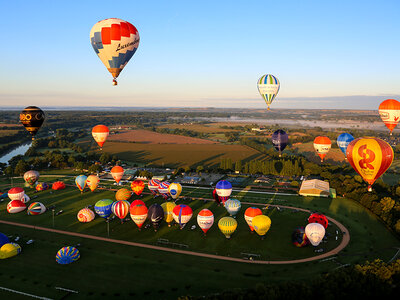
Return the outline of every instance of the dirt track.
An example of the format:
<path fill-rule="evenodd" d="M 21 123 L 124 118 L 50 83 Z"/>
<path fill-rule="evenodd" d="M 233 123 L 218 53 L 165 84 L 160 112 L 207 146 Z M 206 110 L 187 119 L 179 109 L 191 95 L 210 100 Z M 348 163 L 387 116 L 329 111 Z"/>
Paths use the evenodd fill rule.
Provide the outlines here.
<path fill-rule="evenodd" d="M 71 232 L 36 226 L 13 222 L 0 220 L 0 223 L 39 230 L 73 236 L 102 241 L 126 245 L 150 249 L 182 254 L 190 255 L 208 258 L 237 262 L 259 264 L 290 264 L 307 262 L 326 258 L 337 254 L 347 246 L 350 240 L 350 235 L 346 227 L 339 222 L 329 217 L 327 217 L 329 221 L 337 225 L 343 233 L 343 237 L 341 242 L 338 247 L 328 252 L 316 256 L 303 259 L 287 261 L 274 261 L 252 260 L 246 260 L 238 258 L 229 257 L 209 254 L 183 250 L 174 249 L 152 245 L 119 240 L 89 235 L 73 232 Z M 309 210 L 287 206 L 277 205 L 269 205 L 275 207 L 280 207 L 290 209 L 296 209 L 301 211 L 310 212 Z M 243 202 L 241 203 L 260 206 L 264 206 L 266 204 Z M 207 201 L 212 199 L 203 199 Z"/>

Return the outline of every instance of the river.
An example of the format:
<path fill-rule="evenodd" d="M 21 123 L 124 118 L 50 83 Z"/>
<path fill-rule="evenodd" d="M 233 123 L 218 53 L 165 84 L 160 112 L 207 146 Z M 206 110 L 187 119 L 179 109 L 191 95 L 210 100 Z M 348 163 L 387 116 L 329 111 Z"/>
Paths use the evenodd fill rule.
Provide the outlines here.
<path fill-rule="evenodd" d="M 21 145 L 14 149 L 9 152 L 1 157 L 0 158 L 0 163 L 4 163 L 8 164 L 8 161 L 12 158 L 17 155 L 24 155 L 28 149 L 29 149 L 32 144 L 32 142 L 29 142 L 29 143 Z"/>

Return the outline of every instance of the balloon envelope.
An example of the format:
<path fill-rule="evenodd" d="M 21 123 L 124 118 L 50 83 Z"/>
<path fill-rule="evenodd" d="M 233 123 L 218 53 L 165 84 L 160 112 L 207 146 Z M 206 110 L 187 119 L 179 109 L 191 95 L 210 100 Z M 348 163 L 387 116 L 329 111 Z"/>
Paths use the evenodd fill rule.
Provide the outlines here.
<path fill-rule="evenodd" d="M 343 133 L 339 135 L 337 139 L 337 144 L 339 148 L 345 155 L 346 157 L 346 152 L 347 148 L 350 143 L 350 142 L 354 140 L 354 138 L 351 134 L 347 133 Z"/>
<path fill-rule="evenodd" d="M 66 186 L 65 186 L 64 182 L 60 181 L 56 181 L 58 182 L 54 182 L 52 185 L 52 189 L 55 190 L 60 190 L 65 189 Z"/>
<path fill-rule="evenodd" d="M 115 80 L 137 50 L 140 40 L 138 31 L 132 24 L 123 20 L 115 18 L 110 18 L 97 22 L 92 28 L 90 34 L 90 40 L 94 50 L 107 69 L 112 75 Z"/>
<path fill-rule="evenodd" d="M 258 215 L 261 215 L 262 213 L 261 209 L 254 207 L 251 207 L 247 208 L 244 215 L 246 223 L 247 223 L 251 231 L 254 231 L 254 226 L 253 228 L 252 222 L 253 218 Z"/>
<path fill-rule="evenodd" d="M 49 187 L 49 185 L 45 182 L 40 182 L 42 183 L 38 183 L 36 186 L 36 190 L 39 191 L 43 191 L 48 189 Z"/>
<path fill-rule="evenodd" d="M 140 228 L 141 228 L 146 219 L 148 215 L 148 210 L 146 206 L 144 205 L 139 204 L 132 207 L 131 205 L 130 210 L 130 215 L 135 224 Z"/>
<path fill-rule="evenodd" d="M 28 132 L 32 135 L 32 140 L 44 122 L 45 116 L 44 112 L 39 108 L 35 106 L 29 106 L 24 109 L 20 114 L 20 121 Z"/>
<path fill-rule="evenodd" d="M 86 181 L 87 185 L 92 192 L 97 188 L 100 180 L 98 176 L 94 175 L 90 175 L 88 176 Z"/>
<path fill-rule="evenodd" d="M 331 147 L 331 141 L 328 137 L 324 136 L 319 136 L 314 139 L 314 148 L 316 152 L 320 157 L 322 163 L 324 158 L 329 151 Z"/>
<path fill-rule="evenodd" d="M 318 246 L 324 237 L 325 235 L 325 227 L 318 223 L 309 223 L 305 228 L 305 232 L 307 237 L 313 246 Z"/>
<path fill-rule="evenodd" d="M 226 200 L 228 200 L 232 192 L 232 185 L 229 181 L 225 180 L 220 180 L 216 185 L 216 191 L 220 199 L 224 204 Z"/>
<path fill-rule="evenodd" d="M 219 197 L 217 193 L 216 189 L 215 187 L 212 193 L 213 197 L 213 199 L 214 199 L 216 203 L 220 204 L 221 203 L 221 199 Z"/>
<path fill-rule="evenodd" d="M 120 200 L 122 201 L 117 201 L 114 206 L 114 213 L 118 218 L 122 220 L 126 217 L 129 212 L 130 208 L 130 205 L 128 201 Z"/>
<path fill-rule="evenodd" d="M 10 199 L 11 200 L 21 200 L 24 196 L 25 193 L 23 189 L 19 187 L 13 187 L 15 188 L 11 188 L 8 192 L 8 196 Z"/>
<path fill-rule="evenodd" d="M 122 188 L 120 189 L 116 192 L 115 197 L 117 201 L 124 200 L 129 200 L 131 196 L 131 192 L 127 189 L 126 188 Z"/>
<path fill-rule="evenodd" d="M 292 243 L 297 247 L 303 247 L 309 244 L 309 241 L 305 233 L 305 228 L 303 227 L 299 227 L 295 229 L 292 234 Z"/>
<path fill-rule="evenodd" d="M 111 172 L 110 172 L 112 176 L 117 183 L 118 184 L 122 178 L 124 173 L 124 169 L 120 166 L 114 166 L 111 170 Z"/>
<path fill-rule="evenodd" d="M 394 128 L 395 128 L 398 123 L 400 119 L 400 104 L 397 100 L 391 99 L 387 99 L 380 104 L 379 109 L 379 113 L 382 120 L 386 126 L 390 131 L 391 135 Z"/>
<path fill-rule="evenodd" d="M 237 222 L 234 218 L 230 217 L 224 217 L 220 219 L 218 223 L 218 226 L 220 230 L 225 236 L 228 240 L 231 236 L 235 231 L 237 227 Z"/>
<path fill-rule="evenodd" d="M 102 148 L 109 134 L 109 130 L 107 126 L 103 125 L 97 125 L 92 128 L 92 135 L 97 144 L 98 144 L 100 148 Z"/>
<path fill-rule="evenodd" d="M 56 262 L 60 264 L 69 264 L 73 262 L 74 262 L 80 258 L 80 254 L 79 250 L 74 247 L 70 246 L 67 246 L 62 248 L 57 252 L 56 257 Z"/>
<path fill-rule="evenodd" d="M 225 203 L 224 205 L 226 209 L 231 216 L 235 216 L 239 211 L 241 207 L 241 203 L 239 200 L 235 199 L 228 199 Z"/>
<path fill-rule="evenodd" d="M 148 183 L 148 188 L 153 195 L 156 195 L 158 193 L 158 189 L 159 185 L 161 182 L 159 180 L 155 179 L 151 179 Z"/>
<path fill-rule="evenodd" d="M 308 223 L 318 223 L 324 226 L 325 230 L 328 226 L 328 222 L 329 224 L 327 217 L 325 215 L 318 213 L 314 213 L 310 215 L 308 219 Z"/>
<path fill-rule="evenodd" d="M 12 257 L 18 255 L 22 250 L 19 244 L 13 243 L 7 243 L 0 247 L 0 259 L 4 259 Z"/>
<path fill-rule="evenodd" d="M 134 180 L 133 182 L 132 180 L 131 187 L 132 191 L 138 196 L 143 192 L 145 186 L 143 181 L 139 180 Z"/>
<path fill-rule="evenodd" d="M 254 217 L 252 221 L 252 225 L 254 228 L 254 229 L 258 235 L 263 236 L 268 232 L 271 226 L 271 220 L 268 216 L 264 215 L 258 215 Z"/>
<path fill-rule="evenodd" d="M 258 90 L 268 106 L 268 110 L 270 110 L 270 106 L 273 101 L 276 97 L 279 91 L 280 87 L 280 83 L 278 79 L 273 75 L 269 74 L 267 74 L 260 77 L 257 83 Z"/>
<path fill-rule="evenodd" d="M 368 190 L 372 190 L 371 186 L 390 166 L 393 160 L 394 155 L 392 147 L 386 142 L 378 138 L 370 137 L 364 138 L 357 138 L 350 143 L 347 148 L 347 158 L 350 164 L 353 168 L 369 185 Z"/>
<path fill-rule="evenodd" d="M 33 186 L 38 180 L 40 175 L 39 172 L 32 170 L 25 172 L 23 177 L 24 177 L 25 182 L 26 182 L 31 186 Z"/>
<path fill-rule="evenodd" d="M 170 201 L 171 202 L 165 202 L 161 204 L 162 207 L 164 212 L 164 216 L 165 220 L 168 224 L 170 227 L 170 223 L 174 220 L 173 215 L 173 209 L 174 209 L 176 205 L 174 202 Z"/>
<path fill-rule="evenodd" d="M 164 199 L 168 199 L 169 195 L 168 188 L 169 190 L 170 183 L 166 181 L 162 182 L 161 182 L 158 187 L 158 192 Z"/>
<path fill-rule="evenodd" d="M 8 213 L 17 213 L 22 211 L 26 209 L 26 204 L 19 200 L 11 200 L 7 205 L 7 209 Z"/>
<path fill-rule="evenodd" d="M 0 247 L 1 247 L 5 244 L 9 243 L 10 242 L 9 239 L 5 234 L 1 233 L 0 234 Z"/>
<path fill-rule="evenodd" d="M 286 147 L 288 143 L 288 136 L 286 132 L 280 129 L 279 129 L 272 134 L 271 139 L 274 147 L 279 153 L 280 156 L 281 154 L 281 153 Z"/>
<path fill-rule="evenodd" d="M 39 215 L 45 212 L 46 211 L 46 207 L 40 202 L 34 202 L 30 204 L 27 210 L 27 214 L 30 215 Z"/>
<path fill-rule="evenodd" d="M 178 199 L 182 191 L 182 187 L 180 183 L 171 183 L 168 188 L 168 191 L 170 195 L 174 200 Z"/>
<path fill-rule="evenodd" d="M 83 175 L 80 175 L 76 177 L 75 181 L 76 185 L 81 192 L 83 192 L 84 188 L 86 187 L 87 181 L 87 176 Z"/>
<path fill-rule="evenodd" d="M 197 222 L 199 226 L 203 231 L 205 233 L 211 228 L 214 222 L 214 216 L 212 212 L 208 209 L 203 209 L 198 213 L 197 218 Z"/>
<path fill-rule="evenodd" d="M 180 205 L 175 206 L 173 210 L 173 217 L 176 223 L 180 225 L 181 229 L 191 218 L 193 213 L 192 208 L 184 204 L 180 204 Z"/>
<path fill-rule="evenodd" d="M 155 203 L 150 206 L 148 210 L 148 217 L 152 224 L 155 229 L 157 229 L 160 225 L 164 217 L 164 211 L 160 204 Z"/>
<path fill-rule="evenodd" d="M 95 214 L 91 209 L 87 208 L 84 208 L 80 210 L 77 215 L 78 221 L 83 223 L 90 222 L 95 218 Z"/>
<path fill-rule="evenodd" d="M 100 217 L 105 218 L 109 217 L 111 214 L 111 206 L 113 205 L 113 201 L 109 199 L 104 199 L 97 201 L 94 207 L 95 211 Z"/>

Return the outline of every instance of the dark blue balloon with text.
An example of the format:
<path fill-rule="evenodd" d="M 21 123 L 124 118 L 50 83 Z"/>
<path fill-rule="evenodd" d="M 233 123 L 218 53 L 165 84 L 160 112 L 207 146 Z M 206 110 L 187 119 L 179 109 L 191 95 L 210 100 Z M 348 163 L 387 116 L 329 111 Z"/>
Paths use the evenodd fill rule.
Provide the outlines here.
<path fill-rule="evenodd" d="M 271 138 L 274 148 L 279 152 L 279 156 L 281 156 L 281 152 L 285 149 L 288 143 L 288 136 L 286 132 L 280 129 L 273 133 Z"/>

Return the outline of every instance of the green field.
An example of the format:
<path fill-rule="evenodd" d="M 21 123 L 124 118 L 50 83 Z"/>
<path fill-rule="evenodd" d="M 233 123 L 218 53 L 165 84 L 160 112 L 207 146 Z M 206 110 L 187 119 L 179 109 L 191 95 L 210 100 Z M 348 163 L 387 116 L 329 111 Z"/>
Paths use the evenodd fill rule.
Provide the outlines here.
<path fill-rule="evenodd" d="M 56 290 L 56 286 L 79 291 L 79 294 L 70 295 L 67 299 L 82 298 L 97 299 L 101 297 L 135 297 L 139 299 L 169 299 L 188 294 L 197 295 L 216 293 L 226 289 L 253 287 L 260 282 L 280 281 L 292 279 L 304 280 L 332 270 L 348 263 L 359 263 L 379 257 L 387 262 L 395 254 L 400 243 L 376 218 L 357 203 L 341 198 L 334 199 L 260 194 L 249 191 L 233 191 L 232 196 L 243 201 L 267 204 L 279 204 L 305 208 L 321 212 L 339 221 L 349 229 L 351 237 L 350 243 L 335 260 L 288 265 L 260 265 L 228 262 L 109 243 L 16 227 L 0 224 L 0 232 L 21 237 L 22 253 L 18 256 L 1 262 L 0 285 L 36 295 L 59 299 L 67 294 Z M 260 254 L 263 260 L 293 259 L 318 255 L 311 246 L 299 249 L 290 244 L 290 234 L 294 227 L 306 224 L 307 213 L 270 209 L 264 212 L 272 219 L 272 226 L 265 239 L 261 240 L 255 233 L 251 234 L 243 217 L 243 212 L 248 206 L 244 204 L 237 217 L 240 226 L 229 241 L 219 232 L 216 223 L 221 216 L 227 215 L 226 210 L 213 203 L 199 200 L 179 200 L 193 207 L 194 217 L 182 231 L 175 226 L 170 228 L 164 223 L 156 233 L 150 228 L 139 231 L 131 220 L 123 224 L 116 219 L 110 223 L 110 238 L 153 244 L 161 237 L 171 241 L 189 245 L 188 250 L 237 257 L 241 257 L 241 252 Z M 107 237 L 107 227 L 103 219 L 97 217 L 92 223 L 82 224 L 75 219 L 78 210 L 103 198 L 114 199 L 114 191 L 86 192 L 82 195 L 74 186 L 62 191 L 48 191 L 36 193 L 26 188 L 28 195 L 39 196 L 31 201 L 41 201 L 47 206 L 56 204 L 56 211 L 63 209 L 63 213 L 55 218 L 55 228 Z M 25 212 L 10 214 L 5 212 L 7 200 L 0 202 L 0 219 L 52 228 L 52 216 L 51 211 L 39 216 L 27 216 Z M 70 265 L 62 266 L 55 263 L 55 255 L 58 249 L 66 245 L 75 245 L 80 243 L 81 259 Z M 215 213 L 215 223 L 205 238 L 199 228 L 191 231 L 190 226 L 196 223 L 195 216 L 200 209 L 207 207 Z M 202 188 L 185 188 L 181 196 L 211 198 L 210 190 Z M 332 235 L 320 246 L 327 250 L 335 247 L 340 241 L 333 238 L 336 230 L 335 226 L 330 226 L 327 231 Z M 148 205 L 154 202 L 151 196 L 145 195 L 143 199 Z M 30 245 L 24 244 L 29 238 L 36 241 Z M 0 296 L 10 297 L 9 292 L 0 292 Z M 50 182 L 52 178 L 42 178 Z M 155 202 L 162 203 L 158 197 Z M 21 186 L 23 180 L 17 180 Z M 73 177 L 67 180 L 73 182 Z"/>

